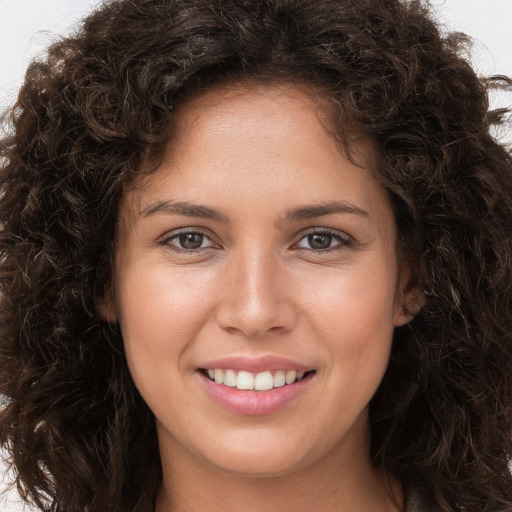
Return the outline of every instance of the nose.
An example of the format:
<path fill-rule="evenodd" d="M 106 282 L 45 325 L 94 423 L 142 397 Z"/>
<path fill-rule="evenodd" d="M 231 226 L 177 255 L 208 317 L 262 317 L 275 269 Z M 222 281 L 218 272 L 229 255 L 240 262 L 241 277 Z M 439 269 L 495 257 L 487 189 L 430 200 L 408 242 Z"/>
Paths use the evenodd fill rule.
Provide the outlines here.
<path fill-rule="evenodd" d="M 218 325 L 231 333 L 243 335 L 252 338 L 261 337 L 268 333 L 288 332 L 295 326 L 297 319 L 296 309 L 293 303 L 293 290 L 285 276 L 286 272 L 276 256 L 269 253 L 265 254 L 263 250 L 255 251 L 254 247 L 246 251 L 242 251 L 229 262 L 227 271 L 222 280 L 223 291 L 221 303 L 218 308 L 216 318 Z"/>

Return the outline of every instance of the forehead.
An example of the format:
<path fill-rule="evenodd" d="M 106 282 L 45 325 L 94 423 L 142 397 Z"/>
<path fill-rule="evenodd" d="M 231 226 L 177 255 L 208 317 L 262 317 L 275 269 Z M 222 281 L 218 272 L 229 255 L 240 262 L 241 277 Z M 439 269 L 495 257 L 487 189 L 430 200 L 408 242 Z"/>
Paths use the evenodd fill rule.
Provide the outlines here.
<path fill-rule="evenodd" d="M 208 120 L 216 120 L 235 112 L 237 116 L 253 119 L 266 118 L 270 112 L 274 114 L 286 114 L 285 122 L 294 118 L 295 112 L 307 112 L 315 117 L 322 123 L 326 123 L 330 109 L 330 99 L 326 92 L 305 83 L 289 83 L 285 82 L 265 83 L 234 82 L 215 86 L 203 92 L 195 94 L 178 106 L 175 112 L 175 119 L 178 124 L 201 119 L 204 122 Z"/>
<path fill-rule="evenodd" d="M 276 198 L 276 193 L 285 194 L 276 203 L 291 207 L 293 201 L 299 203 L 335 201 L 341 198 L 336 195 L 349 195 L 364 202 L 372 198 L 379 202 L 382 198 L 382 188 L 375 183 L 370 169 L 375 152 L 369 141 L 352 147 L 352 156 L 357 164 L 346 159 L 341 142 L 333 136 L 327 99 L 312 97 L 311 91 L 294 85 L 248 86 L 244 84 L 213 89 L 182 105 L 175 114 L 172 137 L 169 141 L 160 166 L 154 173 L 142 177 L 128 196 L 135 215 L 146 209 L 149 202 L 176 195 L 181 200 L 205 203 L 224 203 L 225 208 L 235 204 L 235 199 L 246 200 L 245 206 L 253 204 L 249 199 L 259 198 L 265 204 Z"/>

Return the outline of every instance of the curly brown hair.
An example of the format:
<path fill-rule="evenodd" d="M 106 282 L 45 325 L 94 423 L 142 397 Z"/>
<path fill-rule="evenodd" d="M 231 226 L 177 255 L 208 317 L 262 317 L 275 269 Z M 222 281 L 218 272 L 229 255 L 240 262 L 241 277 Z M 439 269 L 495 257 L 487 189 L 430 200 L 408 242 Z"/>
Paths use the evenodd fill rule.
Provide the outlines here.
<path fill-rule="evenodd" d="M 57 512 L 130 512 L 151 510 L 162 478 L 153 415 L 136 390 L 129 375 L 119 328 L 103 320 L 97 307 L 110 283 L 119 203 L 124 190 L 143 169 L 155 168 L 173 131 L 173 110 L 190 96 L 222 82 L 251 81 L 305 83 L 331 100 L 332 120 L 339 137 L 347 139 L 348 129 L 373 140 L 377 148 L 376 176 L 389 191 L 396 218 L 401 248 L 426 299 L 422 310 L 410 324 L 396 329 L 389 368 L 371 404 L 372 461 L 409 487 L 414 486 L 440 511 L 512 511 L 512 479 L 508 466 L 512 451 L 512 158 L 488 133 L 501 114 L 489 112 L 487 91 L 494 81 L 481 81 L 461 54 L 468 41 L 461 35 L 442 36 L 425 5 L 395 0 L 123 0 L 106 3 L 84 21 L 72 36 L 51 46 L 46 60 L 33 62 L 8 121 L 9 134 L 0 142 L 0 391 L 5 396 L 0 418 L 0 439 L 16 471 L 19 492 L 42 510 Z"/>

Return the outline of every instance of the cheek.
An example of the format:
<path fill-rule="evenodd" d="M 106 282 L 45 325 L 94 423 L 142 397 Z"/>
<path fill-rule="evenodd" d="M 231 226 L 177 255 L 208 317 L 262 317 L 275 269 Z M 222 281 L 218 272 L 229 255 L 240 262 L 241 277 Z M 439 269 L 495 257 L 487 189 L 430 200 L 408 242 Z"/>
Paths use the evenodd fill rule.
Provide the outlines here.
<path fill-rule="evenodd" d="M 316 275 L 310 280 L 305 276 L 297 287 L 300 291 L 305 312 L 314 312 L 324 326 L 336 330 L 360 332 L 369 329 L 376 324 L 393 326 L 395 310 L 395 295 L 396 281 L 394 273 L 389 271 L 390 267 L 382 266 L 375 267 L 369 266 L 360 268 L 342 269 L 336 269 L 332 273 L 321 276 Z"/>
<path fill-rule="evenodd" d="M 120 300 L 118 308 L 121 312 L 120 323 L 129 365 L 135 381 L 144 379 L 138 379 L 138 375 L 156 372 L 166 361 L 173 360 L 179 364 L 190 343 L 197 335 L 209 314 L 212 292 L 207 292 L 207 282 L 203 273 L 171 273 L 167 271 L 148 270 L 149 267 L 129 268 L 120 281 L 124 285 L 116 292 Z"/>
<path fill-rule="evenodd" d="M 379 266 L 356 269 L 345 272 L 341 271 L 320 282 L 316 281 L 316 286 L 306 286 L 303 290 L 303 311 L 308 323 L 321 340 L 317 350 L 325 352 L 325 360 L 331 361 L 331 370 L 339 372 L 339 379 L 350 379 L 352 384 L 372 381 L 370 386 L 377 386 L 387 366 L 394 331 L 395 291 L 395 280 L 389 269 Z"/>
<path fill-rule="evenodd" d="M 187 329 L 192 329 L 197 320 L 202 316 L 205 300 L 212 292 L 205 292 L 208 286 L 207 273 L 176 272 L 170 272 L 164 268 L 160 270 L 154 269 L 137 268 L 132 271 L 128 269 L 125 277 L 122 281 L 123 285 L 119 295 L 122 301 L 121 306 L 125 324 L 144 329 L 157 330 L 170 324 L 175 326 L 172 332 L 177 337 L 186 333 Z M 180 329 L 186 329 L 183 334 Z"/>

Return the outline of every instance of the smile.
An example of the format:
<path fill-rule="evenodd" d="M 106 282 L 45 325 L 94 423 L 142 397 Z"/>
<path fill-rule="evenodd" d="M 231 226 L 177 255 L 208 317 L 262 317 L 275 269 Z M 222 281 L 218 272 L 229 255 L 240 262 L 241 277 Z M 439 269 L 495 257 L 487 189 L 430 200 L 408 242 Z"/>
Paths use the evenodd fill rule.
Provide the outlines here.
<path fill-rule="evenodd" d="M 208 396 L 218 405 L 224 409 L 233 413 L 252 416 L 272 414 L 284 410 L 309 389 L 316 373 L 315 371 L 301 371 L 289 370 L 265 371 L 254 374 L 245 370 L 238 371 L 226 369 L 212 369 L 214 376 L 210 378 L 208 370 L 203 370 L 197 373 L 202 377 L 201 381 Z M 215 372 L 219 378 L 228 376 L 228 382 L 239 382 L 242 387 L 247 386 L 241 389 L 236 386 L 229 386 L 225 382 L 217 383 L 215 379 Z M 285 383 L 279 386 L 282 380 L 284 373 Z M 274 387 L 276 376 L 278 386 Z M 288 375 L 289 384 L 285 382 Z M 262 386 L 266 389 L 257 389 Z"/>
<path fill-rule="evenodd" d="M 290 370 L 264 371 L 258 373 L 254 373 L 242 370 L 226 369 L 210 369 L 204 370 L 211 381 L 222 385 L 240 390 L 268 391 L 272 389 L 281 387 L 295 383 L 303 379 L 309 372 Z"/>

